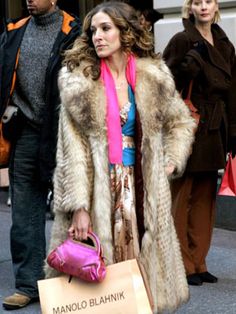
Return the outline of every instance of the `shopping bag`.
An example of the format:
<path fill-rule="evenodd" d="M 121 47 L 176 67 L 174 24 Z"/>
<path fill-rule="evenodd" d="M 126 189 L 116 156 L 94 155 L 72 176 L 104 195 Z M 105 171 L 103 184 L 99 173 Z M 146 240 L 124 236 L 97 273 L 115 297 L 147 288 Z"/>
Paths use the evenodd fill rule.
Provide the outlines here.
<path fill-rule="evenodd" d="M 107 275 L 102 283 L 89 283 L 73 277 L 71 281 L 69 275 L 64 275 L 55 278 L 42 280 L 38 281 L 39 295 L 42 314 L 60 314 L 64 313 L 97 314 L 153 314 L 139 265 L 135 259 L 111 265 L 107 267 Z"/>
<path fill-rule="evenodd" d="M 218 193 L 218 195 L 231 196 L 236 196 L 236 158 L 232 158 L 232 156 L 233 155 L 229 154 L 227 163 L 223 177 L 221 183 Z"/>

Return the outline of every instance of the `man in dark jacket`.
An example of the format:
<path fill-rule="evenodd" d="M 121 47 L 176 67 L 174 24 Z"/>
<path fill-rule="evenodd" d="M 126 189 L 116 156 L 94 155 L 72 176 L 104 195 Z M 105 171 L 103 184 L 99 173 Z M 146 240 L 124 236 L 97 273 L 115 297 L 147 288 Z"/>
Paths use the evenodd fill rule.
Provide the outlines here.
<path fill-rule="evenodd" d="M 47 203 L 47 195 L 55 165 L 55 156 L 58 124 L 59 94 L 57 83 L 58 72 L 61 66 L 62 52 L 69 47 L 80 33 L 80 24 L 78 19 L 60 10 L 56 5 L 56 0 L 27 0 L 27 6 L 30 16 L 7 25 L 7 38 L 2 45 L 3 49 L 3 62 L 0 66 L 2 75 L 0 89 L 0 114 L 6 133 L 13 143 L 9 169 L 12 209 L 11 246 L 12 259 L 15 277 L 16 293 L 4 299 L 3 304 L 4 308 L 10 310 L 21 308 L 38 299 L 37 280 L 44 279 L 43 267 L 45 256 L 45 214 Z M 15 119 L 13 125 L 16 129 L 9 128 L 11 119 Z"/>

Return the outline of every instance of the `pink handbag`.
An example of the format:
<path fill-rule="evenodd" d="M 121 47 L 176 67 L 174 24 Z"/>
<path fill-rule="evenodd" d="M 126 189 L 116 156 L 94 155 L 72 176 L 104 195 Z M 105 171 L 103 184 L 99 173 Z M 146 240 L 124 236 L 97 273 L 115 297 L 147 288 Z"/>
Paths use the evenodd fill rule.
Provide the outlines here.
<path fill-rule="evenodd" d="M 48 255 L 47 260 L 48 264 L 53 268 L 60 272 L 68 274 L 79 278 L 89 282 L 101 282 L 105 277 L 106 273 L 106 269 L 103 256 L 102 255 L 102 250 L 100 242 L 97 236 L 92 232 L 88 234 L 88 239 L 82 242 L 75 240 L 71 238 L 68 238 Z"/>

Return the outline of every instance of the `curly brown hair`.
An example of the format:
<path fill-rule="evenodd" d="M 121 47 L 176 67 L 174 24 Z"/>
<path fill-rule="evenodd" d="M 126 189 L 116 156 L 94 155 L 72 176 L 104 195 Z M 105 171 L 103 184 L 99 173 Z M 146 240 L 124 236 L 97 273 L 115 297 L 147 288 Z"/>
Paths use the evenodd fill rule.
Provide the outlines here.
<path fill-rule="evenodd" d="M 83 23 L 82 33 L 80 37 L 78 37 L 74 43 L 73 47 L 65 52 L 64 65 L 65 63 L 71 72 L 83 62 L 84 66 L 83 72 L 86 77 L 91 75 L 92 79 L 97 80 L 100 75 L 100 59 L 97 55 L 92 40 L 91 23 L 93 16 L 99 12 L 107 13 L 120 32 L 120 36 L 121 46 L 124 52 L 128 54 L 131 53 L 138 57 L 146 57 L 159 58 L 159 55 L 154 53 L 154 44 L 153 35 L 149 32 L 141 27 L 138 15 L 134 8 L 125 3 L 113 1 L 111 2 L 105 2 L 98 5 L 89 12 L 86 16 Z"/>

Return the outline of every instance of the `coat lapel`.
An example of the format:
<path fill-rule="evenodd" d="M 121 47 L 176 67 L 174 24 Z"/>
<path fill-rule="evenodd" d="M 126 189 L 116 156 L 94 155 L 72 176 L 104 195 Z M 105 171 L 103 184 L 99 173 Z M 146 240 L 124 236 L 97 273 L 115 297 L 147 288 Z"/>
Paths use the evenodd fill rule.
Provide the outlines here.
<path fill-rule="evenodd" d="M 80 130 L 85 134 L 95 136 L 106 136 L 106 99 L 104 87 L 101 80 L 94 81 L 91 79 L 86 78 L 78 71 L 74 73 L 68 72 L 65 68 L 61 72 L 59 83 L 62 88 L 61 98 L 63 102 L 67 104 L 67 108 L 74 120 L 79 126 Z M 142 126 L 144 133 L 150 134 L 159 130 L 160 125 L 156 122 L 161 119 L 161 107 L 165 93 L 166 92 L 159 87 L 165 85 L 165 88 L 173 88 L 173 82 L 170 87 L 166 81 L 166 77 L 163 71 L 157 71 L 158 67 L 150 60 L 150 62 L 137 60 L 137 84 L 135 94 L 135 99 L 138 111 L 142 120 Z M 166 84 L 159 84 L 163 82 Z M 156 105 L 158 102 L 159 106 Z"/>
<path fill-rule="evenodd" d="M 214 66 L 224 72 L 228 75 L 231 76 L 231 74 L 230 65 L 226 62 L 223 54 L 224 52 L 224 43 L 227 38 L 225 34 L 221 28 L 216 24 L 212 24 L 212 30 L 214 41 L 218 44 L 215 47 L 210 44 L 204 39 L 191 21 L 187 20 L 184 19 L 183 22 L 185 29 L 194 45 L 195 43 L 200 41 L 204 41 L 206 44 L 210 61 Z"/>

